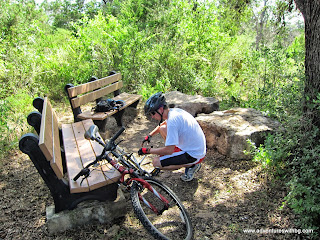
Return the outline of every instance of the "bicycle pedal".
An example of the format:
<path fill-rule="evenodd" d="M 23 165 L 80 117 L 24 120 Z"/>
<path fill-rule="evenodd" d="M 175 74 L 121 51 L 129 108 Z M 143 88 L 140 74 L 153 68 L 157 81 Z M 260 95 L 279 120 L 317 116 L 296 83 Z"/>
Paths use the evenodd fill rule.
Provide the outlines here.
<path fill-rule="evenodd" d="M 152 176 L 158 176 L 160 172 L 160 168 L 154 168 L 151 173 Z"/>

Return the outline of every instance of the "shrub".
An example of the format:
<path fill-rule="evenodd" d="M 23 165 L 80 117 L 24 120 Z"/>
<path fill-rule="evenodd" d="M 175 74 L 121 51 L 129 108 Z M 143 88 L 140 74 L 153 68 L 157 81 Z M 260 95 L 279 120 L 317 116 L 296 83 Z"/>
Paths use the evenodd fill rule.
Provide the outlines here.
<path fill-rule="evenodd" d="M 28 114 L 33 110 L 32 103 L 32 99 L 29 95 L 22 91 L 21 90 L 18 94 L 10 96 L 0 101 L 0 159 L 6 152 L 14 147 L 17 148 L 17 143 L 19 139 L 23 132 L 24 132 L 29 128 L 26 121 L 27 114 Z"/>

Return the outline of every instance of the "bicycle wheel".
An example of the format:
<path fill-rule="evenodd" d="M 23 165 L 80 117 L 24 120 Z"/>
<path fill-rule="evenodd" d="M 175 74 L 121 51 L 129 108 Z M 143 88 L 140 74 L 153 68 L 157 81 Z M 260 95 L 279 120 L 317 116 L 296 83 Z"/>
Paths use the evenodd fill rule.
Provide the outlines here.
<path fill-rule="evenodd" d="M 183 205 L 170 188 L 153 178 L 145 177 L 143 179 L 147 181 L 154 189 L 169 201 L 169 209 L 165 210 L 162 214 L 158 215 L 153 211 L 139 198 L 139 193 L 146 200 L 158 209 L 163 209 L 165 204 L 150 191 L 147 189 L 142 187 L 138 182 L 134 181 L 131 190 L 131 199 L 134 211 L 134 212 L 143 225 L 150 234 L 157 239 L 168 240 L 168 239 L 177 240 L 190 240 L 193 236 L 191 221 Z"/>

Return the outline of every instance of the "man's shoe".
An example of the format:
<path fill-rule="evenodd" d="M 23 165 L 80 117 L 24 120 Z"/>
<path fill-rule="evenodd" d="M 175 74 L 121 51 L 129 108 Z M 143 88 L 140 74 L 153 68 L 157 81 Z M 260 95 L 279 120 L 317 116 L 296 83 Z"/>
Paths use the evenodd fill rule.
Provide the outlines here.
<path fill-rule="evenodd" d="M 192 167 L 186 168 L 185 173 L 185 174 L 180 177 L 181 179 L 182 180 L 186 182 L 193 180 L 195 173 L 199 171 L 201 167 L 201 163 L 199 163 Z"/>
<path fill-rule="evenodd" d="M 151 176 L 158 176 L 160 172 L 160 168 L 157 167 L 153 169 L 151 173 Z"/>

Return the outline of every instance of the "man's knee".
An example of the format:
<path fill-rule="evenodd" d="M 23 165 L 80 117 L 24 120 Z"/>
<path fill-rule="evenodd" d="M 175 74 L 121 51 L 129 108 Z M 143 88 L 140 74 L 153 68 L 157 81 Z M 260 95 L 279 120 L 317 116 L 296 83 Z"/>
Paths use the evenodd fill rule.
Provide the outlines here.
<path fill-rule="evenodd" d="M 166 139 L 167 133 L 167 124 L 162 124 L 160 127 L 160 135 L 164 138 L 162 139 Z"/>
<path fill-rule="evenodd" d="M 153 166 L 156 167 L 161 168 L 162 167 L 160 162 L 160 158 L 159 157 L 155 157 L 152 162 Z"/>

